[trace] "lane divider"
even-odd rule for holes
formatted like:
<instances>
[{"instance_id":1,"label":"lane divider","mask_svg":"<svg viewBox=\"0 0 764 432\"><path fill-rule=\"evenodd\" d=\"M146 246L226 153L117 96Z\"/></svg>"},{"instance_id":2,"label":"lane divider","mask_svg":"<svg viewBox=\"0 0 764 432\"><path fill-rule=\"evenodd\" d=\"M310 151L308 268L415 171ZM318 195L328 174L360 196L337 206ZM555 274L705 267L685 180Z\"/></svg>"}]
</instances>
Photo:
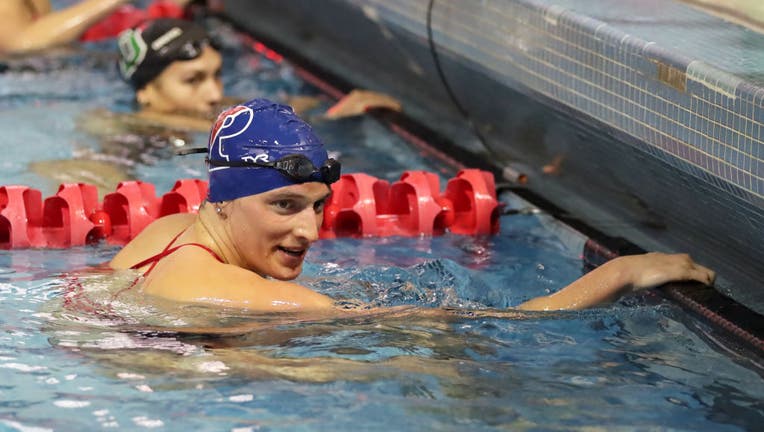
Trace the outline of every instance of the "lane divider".
<instances>
[{"instance_id":1,"label":"lane divider","mask_svg":"<svg viewBox=\"0 0 764 432\"><path fill-rule=\"evenodd\" d=\"M493 173L475 169L464 169L448 181L444 193L440 191L439 177L434 173L423 171L407 171L393 183L362 173L345 174L332 187L333 192L325 206L324 222L320 230L321 238L442 235L447 232L464 235L488 235L498 233L501 205L497 200ZM81 183L61 184L56 195L43 199L40 190L20 185L0 186L0 249L36 248L64 248L104 242L120 245L126 244L155 219L173 213L196 213L207 195L208 182L198 179L180 179L170 191L158 198L153 184L140 181L122 182L99 203L96 185Z\"/></svg>"}]
</instances>

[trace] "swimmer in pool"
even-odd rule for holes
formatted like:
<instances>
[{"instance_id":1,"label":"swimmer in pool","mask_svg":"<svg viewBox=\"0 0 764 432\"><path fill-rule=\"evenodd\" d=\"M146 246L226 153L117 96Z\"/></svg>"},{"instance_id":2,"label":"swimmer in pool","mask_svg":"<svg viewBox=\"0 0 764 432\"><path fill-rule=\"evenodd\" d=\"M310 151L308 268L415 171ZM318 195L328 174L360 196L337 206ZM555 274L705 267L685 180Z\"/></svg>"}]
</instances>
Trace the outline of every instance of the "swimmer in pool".
<instances>
[{"instance_id":1,"label":"swimmer in pool","mask_svg":"<svg viewBox=\"0 0 764 432\"><path fill-rule=\"evenodd\" d=\"M119 69L124 79L131 84L135 96L136 112L119 113L101 109L85 112L78 120L78 129L98 138L100 148L95 151L85 148L75 159L37 162L30 166L31 170L58 183L86 182L98 186L102 195L111 192L120 181L133 179L132 167L137 163L150 165L157 160L171 156L175 148L190 145L194 133L202 132L207 133L221 107L233 105L240 101L225 97L221 80L222 57L218 46L203 27L193 22L177 19L156 19L145 23L137 28L124 31L119 38ZM354 90L330 110L325 117L332 120L358 115L371 108L400 109L400 104L388 96L366 90ZM313 109L321 102L315 97L293 95L284 101L298 112Z\"/></svg>"},{"instance_id":2,"label":"swimmer in pool","mask_svg":"<svg viewBox=\"0 0 764 432\"><path fill-rule=\"evenodd\" d=\"M206 153L209 181L209 195L197 214L176 214L157 219L120 251L109 264L113 269L135 269L143 273L132 286L145 294L180 303L203 304L260 311L351 313L334 304L333 299L292 282L300 274L307 251L317 239L325 204L331 192L330 185L340 178L340 163L328 157L323 145L310 126L296 115L291 108L263 99L256 99L227 110L220 114L210 134L208 146L200 151ZM648 253L641 255L619 257L603 265L556 293L527 301L516 308L526 310L582 309L610 301L628 293L657 286L670 281L691 280L711 284L714 279L714 272L696 263L685 254Z\"/></svg>"},{"instance_id":3,"label":"swimmer in pool","mask_svg":"<svg viewBox=\"0 0 764 432\"><path fill-rule=\"evenodd\" d=\"M78 129L98 138L99 146L96 150L85 149L75 159L41 161L30 164L31 170L58 183L86 182L98 186L101 195L113 191L119 182L133 179L132 170L136 163L150 164L159 159L172 156L174 148L182 146L191 141L193 132L207 132L221 104L234 101L224 101L220 75L222 57L214 42L203 27L190 21L178 19L157 19L146 22L137 28L124 31L118 41L120 49L119 70L133 88L138 110L132 113L117 113L103 108L83 113L77 120Z\"/></svg>"},{"instance_id":4,"label":"swimmer in pool","mask_svg":"<svg viewBox=\"0 0 764 432\"><path fill-rule=\"evenodd\" d=\"M158 19L124 32L119 37L120 56L119 65L121 74L133 87L139 109L137 116L144 120L169 126L207 132L220 109L220 105L229 106L244 100L224 99L222 83L220 79L222 60L219 50L214 41L201 26L187 21L174 19ZM383 108L400 111L400 103L388 96L367 90L355 89L328 110L324 118L336 119L358 115L372 108ZM319 102L317 98L292 96L283 101L299 113L317 106Z\"/></svg>"},{"instance_id":5,"label":"swimmer in pool","mask_svg":"<svg viewBox=\"0 0 764 432\"><path fill-rule=\"evenodd\" d=\"M52 10L50 0L3 0L0 4L0 16L3 20L3 24L0 28L0 54L13 54L28 53L68 44L75 41L91 26L104 18L121 6L136 0L83 0L75 4L57 11ZM179 6L185 7L191 0L171 0Z\"/></svg>"},{"instance_id":6,"label":"swimmer in pool","mask_svg":"<svg viewBox=\"0 0 764 432\"><path fill-rule=\"evenodd\" d=\"M136 116L144 121L188 130L207 131L223 100L223 87L221 78L222 56L218 46L202 26L189 21L177 19L157 19L121 33L119 39L119 69L122 76L133 88L138 108Z\"/></svg>"},{"instance_id":7,"label":"swimmer in pool","mask_svg":"<svg viewBox=\"0 0 764 432\"><path fill-rule=\"evenodd\" d=\"M222 105L229 106L244 100L224 99L221 78L222 57L217 45L204 28L192 22L176 19L158 19L143 24L137 28L124 31L119 38L120 59L119 68L123 77L133 88L138 108L137 117L151 123L162 124L172 128L179 128L207 132ZM336 119L361 114L371 108L385 108L400 111L400 104L391 97L371 91L358 89L353 91L326 112L325 119ZM317 106L319 102L317 98L290 96L284 102L299 113Z\"/></svg>"}]
</instances>

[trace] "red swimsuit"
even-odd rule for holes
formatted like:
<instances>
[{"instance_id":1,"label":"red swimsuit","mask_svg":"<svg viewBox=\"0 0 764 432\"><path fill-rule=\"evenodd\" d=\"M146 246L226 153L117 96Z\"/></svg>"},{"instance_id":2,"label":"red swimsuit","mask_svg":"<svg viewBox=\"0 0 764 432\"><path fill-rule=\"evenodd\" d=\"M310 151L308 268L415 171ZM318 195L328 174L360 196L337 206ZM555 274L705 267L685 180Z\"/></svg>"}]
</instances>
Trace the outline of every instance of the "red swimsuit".
<instances>
[{"instance_id":1,"label":"red swimsuit","mask_svg":"<svg viewBox=\"0 0 764 432\"><path fill-rule=\"evenodd\" d=\"M183 230L175 236L162 251L131 266L130 269L138 269L150 263L152 263L148 270L144 273L142 277L145 277L152 271L161 259L171 254L184 246L197 246L207 251L216 259L220 262L224 263L220 256L207 246L197 243L187 243L172 247L172 244L186 231ZM123 292L131 289L137 285L141 278L141 277L137 277L130 285L119 290L113 294L112 299L113 300Z\"/></svg>"},{"instance_id":2,"label":"red swimsuit","mask_svg":"<svg viewBox=\"0 0 764 432\"><path fill-rule=\"evenodd\" d=\"M145 277L151 272L161 259L171 254L184 246L197 246L207 251L217 260L222 263L224 262L211 248L199 243L185 243L171 248L172 244L186 231L184 229L174 237L162 251L131 266L130 269L138 269L150 263L152 264L143 276Z\"/></svg>"},{"instance_id":3,"label":"red swimsuit","mask_svg":"<svg viewBox=\"0 0 764 432\"><path fill-rule=\"evenodd\" d=\"M85 295L85 289L76 276L69 281L64 298L64 306L68 308L77 308L81 310L112 318L116 316L112 310L111 304L98 304ZM172 245L185 231L185 229L175 236L165 248L160 252L130 267L130 269L137 269L151 263L150 267L143 275L143 277L147 276L154 268L160 260L181 248L185 246L197 246L207 251L216 259L222 263L225 262L215 252L205 245L197 243L187 243L172 247ZM122 288L117 291L111 296L112 302L122 293L135 287L142 277L138 277L128 286Z\"/></svg>"}]
</instances>

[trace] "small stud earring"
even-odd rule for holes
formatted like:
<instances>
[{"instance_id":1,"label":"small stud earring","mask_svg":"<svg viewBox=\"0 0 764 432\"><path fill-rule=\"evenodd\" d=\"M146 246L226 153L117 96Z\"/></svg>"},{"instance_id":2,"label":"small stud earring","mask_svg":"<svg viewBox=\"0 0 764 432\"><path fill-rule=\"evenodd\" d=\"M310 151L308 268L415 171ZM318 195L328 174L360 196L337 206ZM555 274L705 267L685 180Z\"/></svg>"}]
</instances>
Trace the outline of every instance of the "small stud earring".
<instances>
[{"instance_id":1,"label":"small stud earring","mask_svg":"<svg viewBox=\"0 0 764 432\"><path fill-rule=\"evenodd\" d=\"M225 220L227 219L227 215L225 214L220 206L216 204L215 206L215 210L218 215L221 219Z\"/></svg>"}]
</instances>

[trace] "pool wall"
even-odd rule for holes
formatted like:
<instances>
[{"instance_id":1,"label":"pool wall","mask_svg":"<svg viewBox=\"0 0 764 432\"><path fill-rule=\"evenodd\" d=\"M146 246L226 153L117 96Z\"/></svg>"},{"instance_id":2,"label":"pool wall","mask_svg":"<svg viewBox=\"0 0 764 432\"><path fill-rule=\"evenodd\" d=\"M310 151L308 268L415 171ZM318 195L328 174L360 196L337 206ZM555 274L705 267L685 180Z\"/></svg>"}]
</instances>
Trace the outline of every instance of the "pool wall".
<instances>
[{"instance_id":1,"label":"pool wall","mask_svg":"<svg viewBox=\"0 0 764 432\"><path fill-rule=\"evenodd\" d=\"M290 51L357 86L387 92L403 101L405 113L501 168L506 166L528 173L528 188L555 203L563 217L578 220L612 237L622 237L647 250L687 251L720 273L719 287L737 300L759 311L764 310L762 224L764 207L764 59L758 54L764 46L764 36L679 2L651 0L612 2L601 0L490 0L470 2L435 0L293 0L289 2L229 0L225 3L228 17L260 39ZM553 175L542 173L542 167L561 155L561 168Z\"/></svg>"}]
</instances>

